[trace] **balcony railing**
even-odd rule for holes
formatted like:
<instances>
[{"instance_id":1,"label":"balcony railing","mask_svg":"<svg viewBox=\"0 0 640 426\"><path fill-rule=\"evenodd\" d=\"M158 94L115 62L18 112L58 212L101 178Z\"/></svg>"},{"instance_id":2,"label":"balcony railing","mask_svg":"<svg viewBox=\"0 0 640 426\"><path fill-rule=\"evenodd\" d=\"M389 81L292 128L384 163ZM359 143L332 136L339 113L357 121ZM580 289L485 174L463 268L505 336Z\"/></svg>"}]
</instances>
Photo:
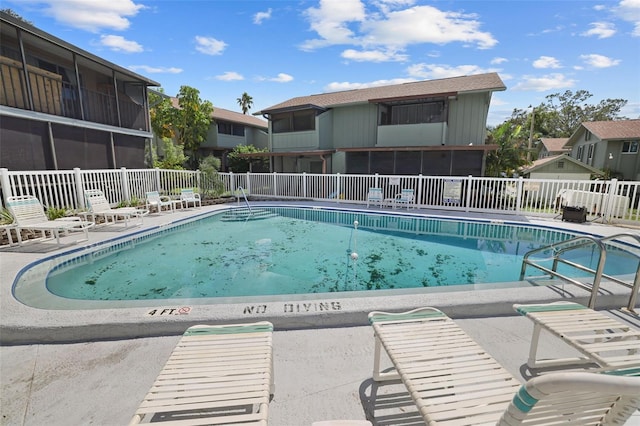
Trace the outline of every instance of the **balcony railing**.
<instances>
[{"instance_id":1,"label":"balcony railing","mask_svg":"<svg viewBox=\"0 0 640 426\"><path fill-rule=\"evenodd\" d=\"M63 81L60 75L32 66L27 66L31 91L31 103L29 99L25 82L22 63L5 57L0 57L0 104L5 106L28 110L33 106L33 111L114 126L138 130L148 130L145 107L135 103L125 94L119 93L117 98L114 94L90 90L83 86L79 92L78 87L68 82Z\"/></svg>"}]
</instances>

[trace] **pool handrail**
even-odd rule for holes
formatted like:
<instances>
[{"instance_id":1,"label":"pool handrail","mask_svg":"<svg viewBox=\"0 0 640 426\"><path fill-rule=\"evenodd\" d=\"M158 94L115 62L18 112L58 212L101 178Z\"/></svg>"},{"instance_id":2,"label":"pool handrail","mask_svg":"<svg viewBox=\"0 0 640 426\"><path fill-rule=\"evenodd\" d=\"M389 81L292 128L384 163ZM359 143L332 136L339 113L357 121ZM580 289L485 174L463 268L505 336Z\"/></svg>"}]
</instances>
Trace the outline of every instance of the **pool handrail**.
<instances>
[{"instance_id":1,"label":"pool handrail","mask_svg":"<svg viewBox=\"0 0 640 426\"><path fill-rule=\"evenodd\" d=\"M573 284L581 288L591 292L588 305L592 310L595 306L595 299L599 290L602 277L631 289L631 294L626 309L631 312L635 312L634 308L640 286L640 261L639 261L633 284L630 284L625 281L604 273L604 269L607 249L604 242L614 240L625 237L630 237L640 243L640 236L632 233L620 233L600 238L588 235L579 236L566 240L531 250L524 255L521 269L520 280L523 280L527 264L552 276ZM587 246L592 244L597 245L600 255L598 261L598 265L595 270L559 257L568 251ZM594 274L594 279L591 286L582 283L557 272L558 263L562 263L573 267L580 270ZM528 258L534 254L540 252L548 251L553 250L553 267L550 269L536 263Z\"/></svg>"},{"instance_id":2,"label":"pool handrail","mask_svg":"<svg viewBox=\"0 0 640 426\"><path fill-rule=\"evenodd\" d=\"M250 216L254 214L253 213L246 194L243 187L241 186L239 186L236 190L241 192L245 202L249 211ZM237 201L238 199L238 205L240 201L240 196L238 195L236 195Z\"/></svg>"}]
</instances>

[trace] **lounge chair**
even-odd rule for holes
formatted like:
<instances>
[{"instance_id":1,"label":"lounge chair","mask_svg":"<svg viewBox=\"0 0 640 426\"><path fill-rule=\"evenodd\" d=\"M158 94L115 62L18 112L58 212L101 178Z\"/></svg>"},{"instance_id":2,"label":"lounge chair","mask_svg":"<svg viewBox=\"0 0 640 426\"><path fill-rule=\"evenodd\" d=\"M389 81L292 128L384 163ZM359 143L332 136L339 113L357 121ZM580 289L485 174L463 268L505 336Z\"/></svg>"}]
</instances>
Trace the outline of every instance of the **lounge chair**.
<instances>
[{"instance_id":1,"label":"lounge chair","mask_svg":"<svg viewBox=\"0 0 640 426\"><path fill-rule=\"evenodd\" d=\"M523 385L490 356L447 316L436 308L423 308L403 313L370 312L369 318L375 332L374 381L401 379L409 392L425 422L430 425L468 425L491 424L505 425L534 424L557 424L571 419L575 425L597 424L622 424L640 405L640 377L624 377L640 373L640 369L618 372L621 376L592 373L556 373L534 378ZM380 347L385 349L396 371L380 372Z\"/></svg>"},{"instance_id":2,"label":"lounge chair","mask_svg":"<svg viewBox=\"0 0 640 426\"><path fill-rule=\"evenodd\" d=\"M414 189L402 189L400 193L396 194L395 198L392 200L394 209L399 205L405 205L407 209L414 206L415 203L414 198Z\"/></svg>"},{"instance_id":3,"label":"lounge chair","mask_svg":"<svg viewBox=\"0 0 640 426\"><path fill-rule=\"evenodd\" d=\"M529 305L517 304L513 306L516 311L534 322L534 327L527 365L531 368L571 365L582 363L595 363L601 367L624 366L632 364L640 364L640 330L606 315L574 302L556 302L545 304L533 304ZM560 339L583 354L583 357L547 360L537 360L538 344L540 333L543 329Z\"/></svg>"},{"instance_id":4,"label":"lounge chair","mask_svg":"<svg viewBox=\"0 0 640 426\"><path fill-rule=\"evenodd\" d=\"M110 204L101 190L93 189L85 191L85 200L90 211L82 213L86 218L91 217L91 220L95 222L95 217L100 217L104 218L106 224L110 223L115 224L120 217L125 221L125 227L128 227L128 223L131 218L140 218L140 224L142 224L143 217L149 214L149 210L132 207L112 208Z\"/></svg>"},{"instance_id":5,"label":"lounge chair","mask_svg":"<svg viewBox=\"0 0 640 426\"><path fill-rule=\"evenodd\" d=\"M199 193L197 193L192 189L181 189L181 200L185 208L189 207L190 204L193 204L193 207L200 206L201 208L201 198Z\"/></svg>"},{"instance_id":6,"label":"lounge chair","mask_svg":"<svg viewBox=\"0 0 640 426\"><path fill-rule=\"evenodd\" d=\"M172 212L174 212L178 204L182 204L182 200L174 200L167 196L161 196L158 191L154 191L150 192L146 192L146 209L150 211L155 208L159 214L162 212L165 207Z\"/></svg>"},{"instance_id":7,"label":"lounge chair","mask_svg":"<svg viewBox=\"0 0 640 426\"><path fill-rule=\"evenodd\" d=\"M48 233L54 237L58 245L60 244L60 233L76 232L83 231L85 238L76 242L88 240L88 229L94 226L94 222L83 220L79 217L67 217L54 220L49 220L40 201L36 197L29 195L8 197L7 202L7 206L13 216L17 236L18 244L22 244L21 231L25 230L42 233L42 238L46 239Z\"/></svg>"},{"instance_id":8,"label":"lounge chair","mask_svg":"<svg viewBox=\"0 0 640 426\"><path fill-rule=\"evenodd\" d=\"M139 424L147 415L156 419L181 421L185 424L211 425L254 424L267 425L268 406L273 389L272 324L268 322L258 322L249 324L209 326L203 325L193 326L186 330L157 379L140 405L131 421L130 425Z\"/></svg>"},{"instance_id":9,"label":"lounge chair","mask_svg":"<svg viewBox=\"0 0 640 426\"><path fill-rule=\"evenodd\" d=\"M369 207L370 203L374 204L378 204L382 208L383 198L382 188L371 187L368 192L367 195L367 207Z\"/></svg>"}]
</instances>

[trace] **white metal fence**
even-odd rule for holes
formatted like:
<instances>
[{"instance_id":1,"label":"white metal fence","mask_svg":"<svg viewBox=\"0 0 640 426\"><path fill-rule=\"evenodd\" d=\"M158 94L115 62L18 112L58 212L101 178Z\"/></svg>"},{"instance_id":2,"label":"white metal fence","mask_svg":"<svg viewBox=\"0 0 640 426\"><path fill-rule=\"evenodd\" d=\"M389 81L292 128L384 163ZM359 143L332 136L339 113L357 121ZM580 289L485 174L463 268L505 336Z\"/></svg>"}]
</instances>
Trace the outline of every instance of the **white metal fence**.
<instances>
[{"instance_id":1,"label":"white metal fence","mask_svg":"<svg viewBox=\"0 0 640 426\"><path fill-rule=\"evenodd\" d=\"M249 196L267 199L300 199L346 203L366 204L369 187L381 188L385 199L391 200L403 189L414 189L415 207L470 212L483 212L553 217L561 214L561 206L584 207L591 220L619 223L640 224L640 182L618 181L558 180L510 178L421 176L322 174L256 173L237 174L231 173L220 173L212 177L197 171L146 169L123 169L116 170L20 171L0 170L0 199L3 204L9 196L30 194L38 197L45 206L80 210L84 208L84 191L88 189L102 189L110 202L115 205L122 201L144 200L146 191L156 191L168 195L177 195L180 188L196 188L205 195L237 194L241 187Z\"/></svg>"}]
</instances>

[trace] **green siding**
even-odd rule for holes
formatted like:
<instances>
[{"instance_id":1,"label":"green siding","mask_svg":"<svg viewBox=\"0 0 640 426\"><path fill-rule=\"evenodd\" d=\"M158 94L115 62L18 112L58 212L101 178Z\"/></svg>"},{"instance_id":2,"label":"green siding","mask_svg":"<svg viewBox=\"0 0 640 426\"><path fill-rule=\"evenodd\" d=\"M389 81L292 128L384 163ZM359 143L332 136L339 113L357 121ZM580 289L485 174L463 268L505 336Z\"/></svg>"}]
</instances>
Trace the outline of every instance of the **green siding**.
<instances>
[{"instance_id":1,"label":"green siding","mask_svg":"<svg viewBox=\"0 0 640 426\"><path fill-rule=\"evenodd\" d=\"M458 96L457 100L451 100L449 103L449 124L446 145L467 145L472 142L475 146L484 144L486 133L486 123L490 98L490 94L486 93L476 93L474 94L463 94Z\"/></svg>"},{"instance_id":2,"label":"green siding","mask_svg":"<svg viewBox=\"0 0 640 426\"><path fill-rule=\"evenodd\" d=\"M336 108L333 111L333 148L342 148L375 147L377 136L377 106L373 104L367 104Z\"/></svg>"}]
</instances>

